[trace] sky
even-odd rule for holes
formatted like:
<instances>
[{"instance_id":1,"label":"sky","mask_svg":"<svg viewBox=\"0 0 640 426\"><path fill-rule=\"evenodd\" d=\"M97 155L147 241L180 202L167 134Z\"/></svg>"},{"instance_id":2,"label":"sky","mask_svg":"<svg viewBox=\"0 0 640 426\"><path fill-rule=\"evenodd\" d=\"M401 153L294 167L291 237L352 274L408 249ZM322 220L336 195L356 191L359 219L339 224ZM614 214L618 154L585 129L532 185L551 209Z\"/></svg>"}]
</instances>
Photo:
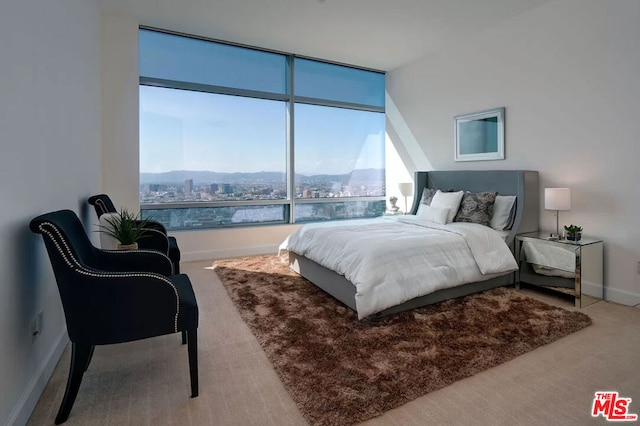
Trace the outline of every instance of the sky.
<instances>
[{"instance_id":1,"label":"sky","mask_svg":"<svg viewBox=\"0 0 640 426\"><path fill-rule=\"evenodd\" d=\"M158 173L174 170L206 170L220 172L286 171L287 108L284 102L146 86L140 86L140 172ZM295 143L296 173L307 174L345 174L355 169L374 168L385 168L385 114L344 109L297 104L295 111Z\"/></svg>"}]
</instances>

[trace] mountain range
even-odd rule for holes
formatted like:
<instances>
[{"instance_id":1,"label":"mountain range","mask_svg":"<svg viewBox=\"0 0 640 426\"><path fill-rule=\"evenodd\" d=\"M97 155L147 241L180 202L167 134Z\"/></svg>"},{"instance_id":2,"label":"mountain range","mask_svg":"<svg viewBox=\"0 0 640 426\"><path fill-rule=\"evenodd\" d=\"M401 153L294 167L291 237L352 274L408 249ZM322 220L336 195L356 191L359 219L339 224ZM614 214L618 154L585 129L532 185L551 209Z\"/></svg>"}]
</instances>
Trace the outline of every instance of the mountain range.
<instances>
[{"instance_id":1,"label":"mountain range","mask_svg":"<svg viewBox=\"0 0 640 426\"><path fill-rule=\"evenodd\" d=\"M279 172L257 172L245 173L241 172L229 173L225 173L209 171L198 171L181 170L158 173L140 173L140 184L177 184L182 185L186 179L192 179L195 184L227 183L233 184L278 183L285 182L286 174ZM296 182L300 184L317 184L331 182L336 182L344 184L358 182L384 182L385 178L385 169L358 169L346 174L332 174L310 175L296 174Z\"/></svg>"}]
</instances>

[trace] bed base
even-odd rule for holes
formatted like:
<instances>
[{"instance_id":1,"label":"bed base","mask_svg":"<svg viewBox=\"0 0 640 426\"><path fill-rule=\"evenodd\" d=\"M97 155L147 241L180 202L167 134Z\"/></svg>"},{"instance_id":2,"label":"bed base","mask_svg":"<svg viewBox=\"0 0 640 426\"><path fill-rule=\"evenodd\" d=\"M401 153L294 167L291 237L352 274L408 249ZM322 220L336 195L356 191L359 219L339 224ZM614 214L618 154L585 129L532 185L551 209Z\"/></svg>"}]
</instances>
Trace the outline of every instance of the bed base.
<instances>
[{"instance_id":1,"label":"bed base","mask_svg":"<svg viewBox=\"0 0 640 426\"><path fill-rule=\"evenodd\" d=\"M353 310L357 312L355 301L356 287L342 275L336 273L303 256L289 252L289 267L293 270L330 295ZM412 299L399 305L394 306L365 318L371 320L379 319L390 315L443 301L476 293L499 287L515 285L515 272L478 282L470 283L452 288L442 289L426 295Z\"/></svg>"}]
</instances>

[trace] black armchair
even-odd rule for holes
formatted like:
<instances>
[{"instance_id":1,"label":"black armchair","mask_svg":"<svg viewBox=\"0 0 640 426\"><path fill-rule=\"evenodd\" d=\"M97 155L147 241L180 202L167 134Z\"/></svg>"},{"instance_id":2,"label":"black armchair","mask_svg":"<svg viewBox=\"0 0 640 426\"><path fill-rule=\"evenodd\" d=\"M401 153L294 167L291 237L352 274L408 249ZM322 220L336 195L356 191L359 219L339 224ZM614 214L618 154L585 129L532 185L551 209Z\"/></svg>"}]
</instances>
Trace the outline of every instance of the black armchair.
<instances>
[{"instance_id":1,"label":"black armchair","mask_svg":"<svg viewBox=\"0 0 640 426\"><path fill-rule=\"evenodd\" d=\"M171 273L172 266L170 260L160 253L150 250L122 251L103 251L93 246L76 214L69 210L62 210L35 217L30 224L31 231L42 234L53 269L61 298L72 348L71 364L65 393L55 421L57 425L66 421L74 404L83 376L90 363L95 346L133 341L178 332L186 332L192 397L198 396L197 338L198 310L195 296L189 278L185 275L165 276Z\"/></svg>"},{"instance_id":2,"label":"black armchair","mask_svg":"<svg viewBox=\"0 0 640 426\"><path fill-rule=\"evenodd\" d=\"M167 253L173 264L175 274L180 274L180 251L177 244L176 238L168 235L165 227L160 222L154 221L149 221L148 226L152 232L151 238L140 239L139 246L143 248L155 249ZM88 203L94 207L98 218L106 213L116 213L117 209L108 195L104 194L98 194L88 198ZM160 238L156 237L160 234Z\"/></svg>"}]
</instances>

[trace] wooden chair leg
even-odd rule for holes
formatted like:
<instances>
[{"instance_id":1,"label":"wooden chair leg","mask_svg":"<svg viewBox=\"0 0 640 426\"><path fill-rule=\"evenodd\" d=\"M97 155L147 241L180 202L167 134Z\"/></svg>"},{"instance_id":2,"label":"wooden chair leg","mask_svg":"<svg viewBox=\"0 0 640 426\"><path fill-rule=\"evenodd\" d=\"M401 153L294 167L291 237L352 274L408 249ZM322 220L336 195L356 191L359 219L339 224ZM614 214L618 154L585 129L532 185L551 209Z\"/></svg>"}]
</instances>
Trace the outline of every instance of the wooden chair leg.
<instances>
[{"instance_id":1,"label":"wooden chair leg","mask_svg":"<svg viewBox=\"0 0 640 426\"><path fill-rule=\"evenodd\" d=\"M94 346L72 343L72 349L71 362L67 384L64 397L55 420L56 425L63 423L67 420L74 403L84 374L90 362Z\"/></svg>"},{"instance_id":2,"label":"wooden chair leg","mask_svg":"<svg viewBox=\"0 0 640 426\"><path fill-rule=\"evenodd\" d=\"M197 329L187 331L189 368L190 376L192 397L197 397L199 393L198 376L198 366L197 343Z\"/></svg>"}]
</instances>

